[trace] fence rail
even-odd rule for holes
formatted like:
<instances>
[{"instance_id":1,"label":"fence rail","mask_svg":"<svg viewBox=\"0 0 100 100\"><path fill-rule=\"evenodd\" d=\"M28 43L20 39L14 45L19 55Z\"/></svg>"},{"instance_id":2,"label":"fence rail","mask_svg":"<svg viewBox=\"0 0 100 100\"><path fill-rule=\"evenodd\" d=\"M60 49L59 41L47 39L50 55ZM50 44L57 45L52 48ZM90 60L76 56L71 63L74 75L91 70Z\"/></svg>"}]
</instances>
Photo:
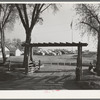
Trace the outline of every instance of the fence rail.
<instances>
[{"instance_id":1,"label":"fence rail","mask_svg":"<svg viewBox=\"0 0 100 100\"><path fill-rule=\"evenodd\" d=\"M64 62L41 62L42 64L47 65L52 65L65 66L67 65L72 66L77 66L77 63L73 62L75 63L67 62L68 63ZM23 64L23 62L11 61L10 62L12 64ZM89 66L89 63L82 63L82 66ZM10 61L6 61L6 63L10 63L8 62Z\"/></svg>"},{"instance_id":2,"label":"fence rail","mask_svg":"<svg viewBox=\"0 0 100 100\"><path fill-rule=\"evenodd\" d=\"M77 66L77 63L66 63L62 62L64 63L60 62L56 63L57 62L53 63L55 62L51 63L53 62L49 63L47 62L46 64L45 62L41 64L50 65L56 65L61 66L59 65L64 66L68 65L71 66ZM87 64L83 63L82 66L89 66L89 64Z\"/></svg>"}]
</instances>

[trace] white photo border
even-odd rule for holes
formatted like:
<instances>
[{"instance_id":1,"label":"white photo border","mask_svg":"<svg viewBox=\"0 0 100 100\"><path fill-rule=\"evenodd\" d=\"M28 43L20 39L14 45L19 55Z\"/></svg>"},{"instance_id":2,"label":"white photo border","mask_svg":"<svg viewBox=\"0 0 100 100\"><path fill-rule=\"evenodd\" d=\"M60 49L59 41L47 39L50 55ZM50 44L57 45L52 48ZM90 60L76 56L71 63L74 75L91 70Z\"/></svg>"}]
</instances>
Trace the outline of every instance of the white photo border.
<instances>
[{"instance_id":1,"label":"white photo border","mask_svg":"<svg viewBox=\"0 0 100 100\"><path fill-rule=\"evenodd\" d=\"M58 91L52 90L54 91L50 90L48 90L47 89L48 93L45 92L46 90L0 90L0 98L1 100L4 99L28 99L26 100L33 99L69 99L67 100L71 99L69 100L74 99L88 99L86 100L91 99L100 99L100 90L62 90ZM65 4L74 3L100 3L100 0L20 0L22 1L18 0L0 0L0 3L52 3L50 2L57 3L67 3Z\"/></svg>"}]
</instances>

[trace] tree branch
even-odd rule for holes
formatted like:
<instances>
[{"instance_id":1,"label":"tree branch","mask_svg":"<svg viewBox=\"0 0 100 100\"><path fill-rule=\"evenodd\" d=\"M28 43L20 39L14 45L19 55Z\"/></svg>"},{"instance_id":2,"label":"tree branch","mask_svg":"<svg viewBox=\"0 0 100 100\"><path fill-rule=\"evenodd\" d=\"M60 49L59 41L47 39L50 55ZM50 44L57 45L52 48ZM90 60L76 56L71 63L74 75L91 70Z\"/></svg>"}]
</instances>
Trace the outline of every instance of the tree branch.
<instances>
[{"instance_id":1,"label":"tree branch","mask_svg":"<svg viewBox=\"0 0 100 100\"><path fill-rule=\"evenodd\" d=\"M37 21L38 18L41 11L41 10L45 4L36 4L33 11L31 23L30 30L32 29ZM44 9L43 10L43 11L47 9L50 5Z\"/></svg>"},{"instance_id":2,"label":"tree branch","mask_svg":"<svg viewBox=\"0 0 100 100\"><path fill-rule=\"evenodd\" d=\"M2 28L4 23L4 22L6 18L7 11L8 5L7 6L3 5L2 4L3 8L3 13L4 15L2 17L2 22L1 20L2 24ZM5 9L5 7L6 7L6 8Z\"/></svg>"},{"instance_id":3,"label":"tree branch","mask_svg":"<svg viewBox=\"0 0 100 100\"><path fill-rule=\"evenodd\" d=\"M89 8L88 10L88 8L85 4L81 4L89 11L90 15L92 15L92 17L96 19L99 24L100 24L100 22L96 14L95 16Z\"/></svg>"},{"instance_id":4,"label":"tree branch","mask_svg":"<svg viewBox=\"0 0 100 100\"><path fill-rule=\"evenodd\" d=\"M98 29L97 29L93 26L88 23L84 22L80 22L83 24L86 24L87 25L93 29L98 32Z\"/></svg>"},{"instance_id":5,"label":"tree branch","mask_svg":"<svg viewBox=\"0 0 100 100\"><path fill-rule=\"evenodd\" d=\"M1 23L0 25L0 32L2 30Z\"/></svg>"},{"instance_id":6,"label":"tree branch","mask_svg":"<svg viewBox=\"0 0 100 100\"><path fill-rule=\"evenodd\" d=\"M100 22L98 16L97 15L95 16L99 24L100 24Z\"/></svg>"},{"instance_id":7,"label":"tree branch","mask_svg":"<svg viewBox=\"0 0 100 100\"><path fill-rule=\"evenodd\" d=\"M45 4L42 4L39 9L40 12L41 10Z\"/></svg>"},{"instance_id":8,"label":"tree branch","mask_svg":"<svg viewBox=\"0 0 100 100\"><path fill-rule=\"evenodd\" d=\"M32 29L35 23L35 16L37 12L36 11L36 10L38 6L38 4L35 4L35 6L33 10L31 22L30 29Z\"/></svg>"},{"instance_id":9,"label":"tree branch","mask_svg":"<svg viewBox=\"0 0 100 100\"><path fill-rule=\"evenodd\" d=\"M25 19L27 27L29 28L29 22L27 13L26 8L26 4L23 4L23 8Z\"/></svg>"},{"instance_id":10,"label":"tree branch","mask_svg":"<svg viewBox=\"0 0 100 100\"><path fill-rule=\"evenodd\" d=\"M27 27L23 18L23 16L21 10L18 5L19 4L15 4L19 13L19 15L21 19L23 25L26 30Z\"/></svg>"},{"instance_id":11,"label":"tree branch","mask_svg":"<svg viewBox=\"0 0 100 100\"><path fill-rule=\"evenodd\" d=\"M4 27L7 22L8 19L12 11L12 9L10 9L10 11L8 13L7 17L3 16L5 17L5 20L2 21L4 21L2 25L2 29ZM7 10L7 9L6 8L6 10Z\"/></svg>"},{"instance_id":12,"label":"tree branch","mask_svg":"<svg viewBox=\"0 0 100 100\"><path fill-rule=\"evenodd\" d=\"M50 4L42 10L41 13L45 11L45 10L51 6L51 4Z\"/></svg>"}]
</instances>

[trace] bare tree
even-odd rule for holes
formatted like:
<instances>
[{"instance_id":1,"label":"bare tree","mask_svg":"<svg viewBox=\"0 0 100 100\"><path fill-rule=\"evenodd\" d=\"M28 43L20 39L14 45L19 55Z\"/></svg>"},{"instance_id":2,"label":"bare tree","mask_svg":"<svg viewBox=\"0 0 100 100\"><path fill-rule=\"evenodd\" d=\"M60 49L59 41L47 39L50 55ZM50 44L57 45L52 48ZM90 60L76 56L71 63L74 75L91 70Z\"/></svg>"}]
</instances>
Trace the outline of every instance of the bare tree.
<instances>
[{"instance_id":1,"label":"bare tree","mask_svg":"<svg viewBox=\"0 0 100 100\"><path fill-rule=\"evenodd\" d=\"M79 22L79 24L80 26L78 27L84 31L83 33L86 33L93 36L94 38L96 36L98 41L97 48L97 60L96 67L98 75L100 75L100 5L98 4L77 4L75 8L78 15L79 15L79 20L78 18Z\"/></svg>"},{"instance_id":2,"label":"bare tree","mask_svg":"<svg viewBox=\"0 0 100 100\"><path fill-rule=\"evenodd\" d=\"M1 42L1 47L3 58L3 62L4 64L6 60L5 49L5 34L4 34L6 29L9 29L7 28L11 29L12 28L15 21L15 14L14 5L8 4L0 4L0 28Z\"/></svg>"},{"instance_id":3,"label":"bare tree","mask_svg":"<svg viewBox=\"0 0 100 100\"><path fill-rule=\"evenodd\" d=\"M20 18L26 33L26 39L25 44L28 44L29 45L31 41L31 34L33 29L36 24L37 23L39 23L37 22L44 20L41 18L41 14L50 7L55 8L53 9L58 10L57 6L54 4L16 4L17 9L19 13ZM23 65L25 68L25 72L27 75L28 71L28 64L29 56L30 54L30 58L32 54L30 53L32 53L30 48L26 46L25 45L24 58Z\"/></svg>"}]
</instances>

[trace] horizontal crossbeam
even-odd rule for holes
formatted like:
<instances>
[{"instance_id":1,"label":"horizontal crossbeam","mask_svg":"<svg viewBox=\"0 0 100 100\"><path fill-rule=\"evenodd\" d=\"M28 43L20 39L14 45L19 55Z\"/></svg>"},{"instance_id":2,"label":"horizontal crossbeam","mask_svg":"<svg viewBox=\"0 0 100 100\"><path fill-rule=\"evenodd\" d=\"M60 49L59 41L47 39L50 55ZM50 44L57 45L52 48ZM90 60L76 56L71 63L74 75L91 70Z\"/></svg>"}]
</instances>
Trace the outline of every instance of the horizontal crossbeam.
<instances>
[{"instance_id":1,"label":"horizontal crossbeam","mask_svg":"<svg viewBox=\"0 0 100 100\"><path fill-rule=\"evenodd\" d=\"M48 42L50 43L36 43L26 44L22 44L22 46L37 47L48 47L53 46L51 47L55 46L53 47L57 46L57 47L61 46L59 47L64 46L87 46L88 44L87 43L83 43L79 42L80 43L73 43L75 42L70 43L66 42L67 43L61 43L63 42L58 43L54 42L56 43L52 43Z\"/></svg>"}]
</instances>

